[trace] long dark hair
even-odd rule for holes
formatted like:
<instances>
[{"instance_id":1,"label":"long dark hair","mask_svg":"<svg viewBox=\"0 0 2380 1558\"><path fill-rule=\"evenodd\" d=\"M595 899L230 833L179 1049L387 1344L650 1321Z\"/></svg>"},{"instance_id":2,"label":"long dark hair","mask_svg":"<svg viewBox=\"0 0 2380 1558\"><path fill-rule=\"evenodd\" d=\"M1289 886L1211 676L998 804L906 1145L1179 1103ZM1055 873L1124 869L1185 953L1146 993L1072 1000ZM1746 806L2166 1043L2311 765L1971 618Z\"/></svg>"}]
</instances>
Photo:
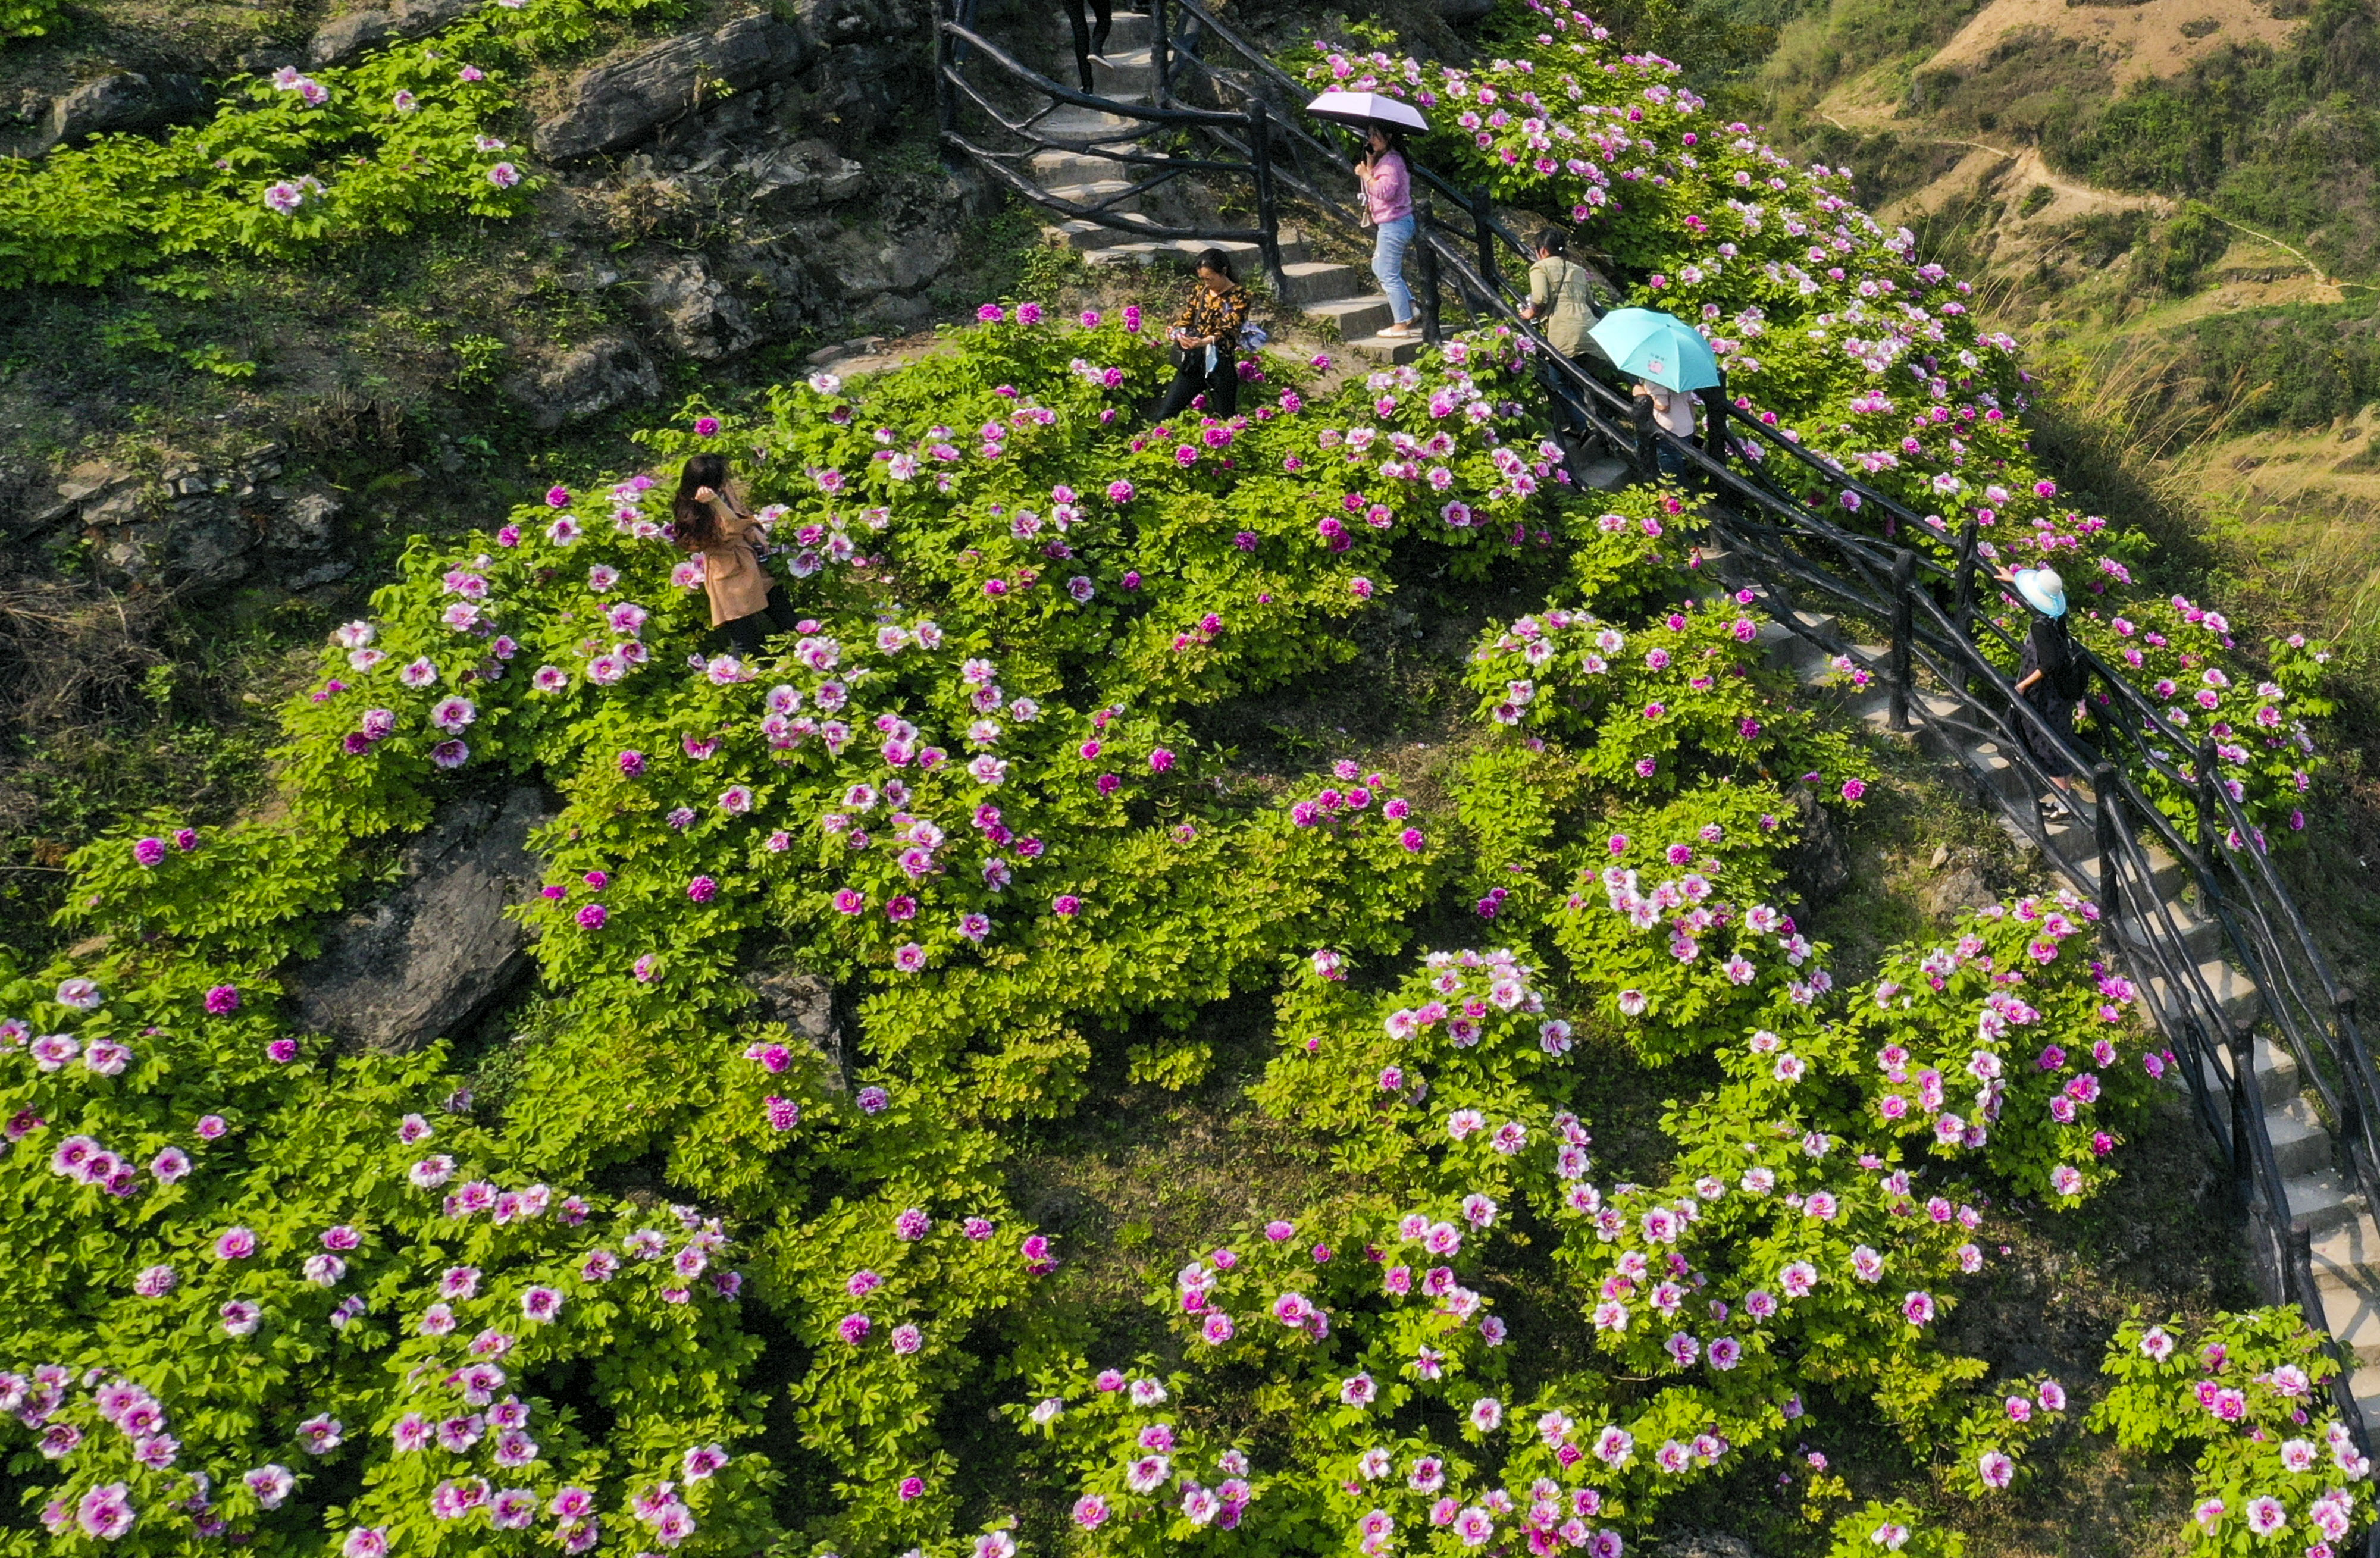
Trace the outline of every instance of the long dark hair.
<instances>
[{"instance_id":1,"label":"long dark hair","mask_svg":"<svg viewBox=\"0 0 2380 1558\"><path fill-rule=\"evenodd\" d=\"M1379 156L1394 154L1402 159L1406 158L1406 132L1402 128L1376 121L1366 128L1365 143L1366 153L1370 155L1370 136L1376 132L1384 138L1386 144Z\"/></svg>"},{"instance_id":2,"label":"long dark hair","mask_svg":"<svg viewBox=\"0 0 2380 1558\"><path fill-rule=\"evenodd\" d=\"M2035 665L2043 672L2043 682L2059 697L2069 700L2081 697L2088 688L2090 672L2075 646L2066 617L2049 617L2034 612L2029 630L2029 644Z\"/></svg>"},{"instance_id":3,"label":"long dark hair","mask_svg":"<svg viewBox=\"0 0 2380 1558\"><path fill-rule=\"evenodd\" d=\"M1198 271L1212 271L1236 284L1236 276L1230 258L1222 249L1210 248L1196 255L1194 268Z\"/></svg>"},{"instance_id":4,"label":"long dark hair","mask_svg":"<svg viewBox=\"0 0 2380 1558\"><path fill-rule=\"evenodd\" d=\"M733 503L730 492L730 467L724 456L708 452L687 458L673 504L674 540L682 549L699 551L718 543L722 537L717 504L698 501L694 495L699 489L710 488L723 503Z\"/></svg>"}]
</instances>

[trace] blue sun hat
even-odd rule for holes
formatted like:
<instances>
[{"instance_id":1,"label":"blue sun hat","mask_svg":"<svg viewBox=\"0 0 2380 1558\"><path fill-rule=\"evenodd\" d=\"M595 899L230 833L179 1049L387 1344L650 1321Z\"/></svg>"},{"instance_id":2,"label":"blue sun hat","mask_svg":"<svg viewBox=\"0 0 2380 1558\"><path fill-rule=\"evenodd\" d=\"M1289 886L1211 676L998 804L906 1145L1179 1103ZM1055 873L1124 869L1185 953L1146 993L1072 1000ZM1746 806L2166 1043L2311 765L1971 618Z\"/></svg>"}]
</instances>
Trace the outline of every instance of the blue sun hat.
<instances>
[{"instance_id":1,"label":"blue sun hat","mask_svg":"<svg viewBox=\"0 0 2380 1558\"><path fill-rule=\"evenodd\" d=\"M2067 611L2067 600L2061 578L2055 571L2047 568L2020 570L2015 573L2013 582L2015 589L2028 604L2046 617L2058 618Z\"/></svg>"}]
</instances>

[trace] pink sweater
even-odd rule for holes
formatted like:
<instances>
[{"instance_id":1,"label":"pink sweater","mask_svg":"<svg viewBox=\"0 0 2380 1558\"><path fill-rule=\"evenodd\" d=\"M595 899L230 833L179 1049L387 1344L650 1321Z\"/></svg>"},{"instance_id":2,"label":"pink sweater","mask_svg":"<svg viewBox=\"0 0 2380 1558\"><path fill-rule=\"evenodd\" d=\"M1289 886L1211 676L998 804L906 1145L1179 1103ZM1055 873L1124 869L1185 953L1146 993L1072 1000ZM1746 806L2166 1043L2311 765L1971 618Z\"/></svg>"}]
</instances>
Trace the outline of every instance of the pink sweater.
<instances>
[{"instance_id":1,"label":"pink sweater","mask_svg":"<svg viewBox=\"0 0 2380 1558\"><path fill-rule=\"evenodd\" d=\"M1393 151L1375 160L1366 184L1366 193L1374 223L1383 223L1413 214L1409 172L1402 157Z\"/></svg>"}]
</instances>

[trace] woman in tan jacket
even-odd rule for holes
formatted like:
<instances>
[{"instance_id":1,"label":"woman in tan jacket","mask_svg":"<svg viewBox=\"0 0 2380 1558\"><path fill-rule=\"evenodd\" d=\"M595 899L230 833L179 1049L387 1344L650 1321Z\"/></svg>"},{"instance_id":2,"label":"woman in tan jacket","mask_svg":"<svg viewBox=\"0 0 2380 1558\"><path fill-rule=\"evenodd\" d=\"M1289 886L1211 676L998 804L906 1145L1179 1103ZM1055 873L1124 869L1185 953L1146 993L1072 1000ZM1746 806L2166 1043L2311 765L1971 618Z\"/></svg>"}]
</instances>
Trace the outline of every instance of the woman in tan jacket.
<instances>
[{"instance_id":1,"label":"woman in tan jacket","mask_svg":"<svg viewBox=\"0 0 2380 1558\"><path fill-rule=\"evenodd\" d=\"M674 541L682 550L701 555L713 629L721 630L738 653L758 654L768 633L794 631L795 616L784 601L782 587L771 578L762 562L763 530L744 506L733 484L726 460L719 454L702 453L687 459L674 504Z\"/></svg>"}]
</instances>

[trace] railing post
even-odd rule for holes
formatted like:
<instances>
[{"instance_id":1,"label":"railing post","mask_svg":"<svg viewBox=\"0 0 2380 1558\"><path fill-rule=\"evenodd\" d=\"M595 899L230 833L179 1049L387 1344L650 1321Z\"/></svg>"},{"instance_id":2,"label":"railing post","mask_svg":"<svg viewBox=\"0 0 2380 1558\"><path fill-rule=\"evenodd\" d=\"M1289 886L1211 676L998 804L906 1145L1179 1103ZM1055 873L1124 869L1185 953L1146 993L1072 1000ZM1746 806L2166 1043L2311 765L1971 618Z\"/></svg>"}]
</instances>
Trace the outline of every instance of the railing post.
<instances>
[{"instance_id":1,"label":"railing post","mask_svg":"<svg viewBox=\"0 0 2380 1558\"><path fill-rule=\"evenodd\" d=\"M1489 296L1484 301L1491 307L1496 302L1500 284L1500 273L1495 244L1490 195L1488 186L1480 185L1474 187L1471 204L1478 261L1482 278L1489 289Z\"/></svg>"},{"instance_id":2,"label":"railing post","mask_svg":"<svg viewBox=\"0 0 2380 1558\"><path fill-rule=\"evenodd\" d=\"M1172 107L1171 77L1172 66L1170 20L1167 0L1150 0L1151 31L1150 54L1155 104L1160 107Z\"/></svg>"},{"instance_id":3,"label":"railing post","mask_svg":"<svg viewBox=\"0 0 2380 1558\"><path fill-rule=\"evenodd\" d=\"M1888 700L1888 729L1902 732L1912 728L1908 708L1912 693L1912 639L1913 632L1912 593L1915 561L1912 551L1900 548L1894 552L1890 576L1893 592Z\"/></svg>"},{"instance_id":4,"label":"railing post","mask_svg":"<svg viewBox=\"0 0 2380 1558\"><path fill-rule=\"evenodd\" d=\"M1705 408L1704 452L1710 460L1723 467L1728 464L1729 453L1728 423L1729 400L1725 371L1721 369L1718 385L1697 392Z\"/></svg>"},{"instance_id":5,"label":"railing post","mask_svg":"<svg viewBox=\"0 0 2380 1558\"><path fill-rule=\"evenodd\" d=\"M2221 819L2222 810L2218 797L2219 773L2215 742L2210 738L2200 745L2197 755L2196 791L2199 844L2206 858L2211 876L2216 857L2214 852L2223 833Z\"/></svg>"},{"instance_id":6,"label":"railing post","mask_svg":"<svg viewBox=\"0 0 2380 1558\"><path fill-rule=\"evenodd\" d=\"M1286 308L1294 301L1290 296L1290 285L1281 259L1275 183L1271 164L1269 112L1262 98L1252 96L1246 115L1250 151L1257 188L1260 254L1264 270L1280 306Z\"/></svg>"},{"instance_id":7,"label":"railing post","mask_svg":"<svg viewBox=\"0 0 2380 1558\"><path fill-rule=\"evenodd\" d=\"M1430 237L1431 214L1428 192L1426 188L1416 190L1415 200L1420 286L1416 297L1416 308L1424 341L1435 344L1443 341L1439 295L1441 282L1439 258Z\"/></svg>"},{"instance_id":8,"label":"railing post","mask_svg":"<svg viewBox=\"0 0 2380 1558\"><path fill-rule=\"evenodd\" d=\"M1959 541L1953 618L1956 630L1962 640L1973 643L1973 637L1976 576L1979 559L1977 521L1972 515L1964 522ZM1963 697L1972 684L1963 658L1958 675L1958 691Z\"/></svg>"},{"instance_id":9,"label":"railing post","mask_svg":"<svg viewBox=\"0 0 2380 1558\"><path fill-rule=\"evenodd\" d=\"M934 48L934 79L938 135L946 137L956 128L956 99L948 77L952 63L952 42L948 28L956 0L937 0L934 11L935 27Z\"/></svg>"},{"instance_id":10,"label":"railing post","mask_svg":"<svg viewBox=\"0 0 2380 1558\"><path fill-rule=\"evenodd\" d=\"M2248 1089L2253 1077L2252 1056L2242 1057L2236 1041L2229 1045L2233 1062L2232 1074L2228 1090L2232 1107L2233 1175L2244 1201L2253 1206L2254 1157L2251 1129L2262 1121L2251 1119Z\"/></svg>"},{"instance_id":11,"label":"railing post","mask_svg":"<svg viewBox=\"0 0 2380 1558\"><path fill-rule=\"evenodd\" d=\"M2095 822L2095 844L2098 856L2097 893L2103 927L2112 936L2121 920L2121 885L2119 874L2119 795L2116 771L2112 766L2102 762L2095 767L2091 779L2097 801Z\"/></svg>"}]
</instances>

